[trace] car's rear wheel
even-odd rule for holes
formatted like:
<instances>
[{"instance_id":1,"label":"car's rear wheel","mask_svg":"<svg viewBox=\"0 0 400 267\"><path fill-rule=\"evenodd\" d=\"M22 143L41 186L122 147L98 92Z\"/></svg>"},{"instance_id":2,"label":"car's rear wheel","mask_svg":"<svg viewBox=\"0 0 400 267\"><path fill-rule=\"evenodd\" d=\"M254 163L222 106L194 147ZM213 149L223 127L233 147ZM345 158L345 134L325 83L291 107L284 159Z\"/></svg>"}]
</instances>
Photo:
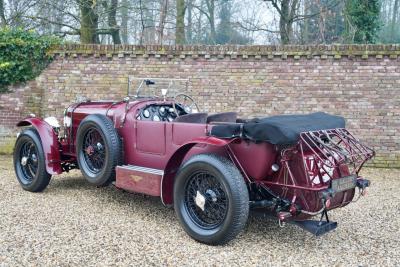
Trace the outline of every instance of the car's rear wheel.
<instances>
[{"instance_id":1,"label":"car's rear wheel","mask_svg":"<svg viewBox=\"0 0 400 267\"><path fill-rule=\"evenodd\" d=\"M39 192L44 190L50 182L51 175L46 172L45 157L39 135L32 127L21 132L17 139L14 150L14 154L13 156L15 173L19 182L23 189L32 192Z\"/></svg>"},{"instance_id":2,"label":"car's rear wheel","mask_svg":"<svg viewBox=\"0 0 400 267\"><path fill-rule=\"evenodd\" d=\"M213 155L201 154L194 156L183 165L177 174L174 185L174 207L178 218L186 232L193 238L200 242L213 245L220 245L228 242L237 236L244 227L248 218L249 208L249 198L248 191L243 178L241 174L233 163L224 158Z\"/></svg>"},{"instance_id":3,"label":"car's rear wheel","mask_svg":"<svg viewBox=\"0 0 400 267\"><path fill-rule=\"evenodd\" d=\"M121 151L120 150L120 140L112 122L108 117L100 114L94 114L86 117L81 123L77 132L77 151L78 163L82 173L89 182L98 186L104 186L109 184L115 177L115 168L119 163Z\"/></svg>"}]
</instances>

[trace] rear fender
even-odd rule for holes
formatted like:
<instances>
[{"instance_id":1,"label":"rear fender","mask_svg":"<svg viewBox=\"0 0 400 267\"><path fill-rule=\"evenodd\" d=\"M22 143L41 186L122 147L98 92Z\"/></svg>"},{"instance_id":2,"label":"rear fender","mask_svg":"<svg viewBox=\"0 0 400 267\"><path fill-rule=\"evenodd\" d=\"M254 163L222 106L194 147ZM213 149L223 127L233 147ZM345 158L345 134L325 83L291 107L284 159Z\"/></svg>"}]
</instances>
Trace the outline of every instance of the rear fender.
<instances>
[{"instance_id":1,"label":"rear fender","mask_svg":"<svg viewBox=\"0 0 400 267\"><path fill-rule=\"evenodd\" d=\"M185 157L190 150L197 144L201 144L219 147L223 147L231 143L237 139L221 139L214 137L200 137L182 145L179 149L176 150L169 160L164 171L164 175L161 182L161 198L164 205L173 205L173 188L174 180L175 176Z\"/></svg>"},{"instance_id":2,"label":"rear fender","mask_svg":"<svg viewBox=\"0 0 400 267\"><path fill-rule=\"evenodd\" d=\"M36 129L40 137L40 138L45 156L45 160L46 170L50 175L58 174L62 173L62 169L60 157L60 154L58 138L52 127L47 123L43 120L39 118L27 118L17 123L17 127L27 126L31 126Z\"/></svg>"}]
</instances>

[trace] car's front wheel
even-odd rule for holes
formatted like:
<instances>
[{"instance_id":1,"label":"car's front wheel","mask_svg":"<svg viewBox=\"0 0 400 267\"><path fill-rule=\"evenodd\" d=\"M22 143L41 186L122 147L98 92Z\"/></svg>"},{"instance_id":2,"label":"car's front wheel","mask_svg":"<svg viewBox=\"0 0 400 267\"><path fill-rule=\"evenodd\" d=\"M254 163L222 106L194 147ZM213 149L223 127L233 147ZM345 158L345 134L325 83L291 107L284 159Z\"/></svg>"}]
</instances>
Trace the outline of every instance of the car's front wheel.
<instances>
[{"instance_id":1,"label":"car's front wheel","mask_svg":"<svg viewBox=\"0 0 400 267\"><path fill-rule=\"evenodd\" d=\"M29 128L21 132L17 139L14 150L14 154L13 156L15 173L20 184L24 190L35 192L39 192L44 190L50 182L51 176L46 170L45 155L42 146L40 138L36 130Z\"/></svg>"},{"instance_id":2,"label":"car's front wheel","mask_svg":"<svg viewBox=\"0 0 400 267\"><path fill-rule=\"evenodd\" d=\"M180 169L176 177L174 185L174 207L178 218L186 232L193 238L200 242L212 245L220 245L228 242L237 236L244 227L247 221L249 210L249 197L247 187L241 174L233 163L222 157L204 154L194 156L185 163Z\"/></svg>"}]
</instances>

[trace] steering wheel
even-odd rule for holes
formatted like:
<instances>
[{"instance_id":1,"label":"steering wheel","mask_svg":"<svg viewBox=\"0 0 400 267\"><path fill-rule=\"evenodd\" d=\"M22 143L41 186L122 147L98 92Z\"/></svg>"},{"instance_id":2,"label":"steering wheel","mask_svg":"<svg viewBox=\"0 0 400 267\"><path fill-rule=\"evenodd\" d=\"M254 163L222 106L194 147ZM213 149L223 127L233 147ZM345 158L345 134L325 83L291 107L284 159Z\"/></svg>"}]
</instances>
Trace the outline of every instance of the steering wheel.
<instances>
[{"instance_id":1,"label":"steering wheel","mask_svg":"<svg viewBox=\"0 0 400 267\"><path fill-rule=\"evenodd\" d=\"M176 103L179 103L187 114L192 113L194 106L196 109L198 113L199 109L199 108L197 104L192 97L182 93L180 93L176 95L175 94L172 105L175 113L178 116L180 116L176 108Z\"/></svg>"}]
</instances>

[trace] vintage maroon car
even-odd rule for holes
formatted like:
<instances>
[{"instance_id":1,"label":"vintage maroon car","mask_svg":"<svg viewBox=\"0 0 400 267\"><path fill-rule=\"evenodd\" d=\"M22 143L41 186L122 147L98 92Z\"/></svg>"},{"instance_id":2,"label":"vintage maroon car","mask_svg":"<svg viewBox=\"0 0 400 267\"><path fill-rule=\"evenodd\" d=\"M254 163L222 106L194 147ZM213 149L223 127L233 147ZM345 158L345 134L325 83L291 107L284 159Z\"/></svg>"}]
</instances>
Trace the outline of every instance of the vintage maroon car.
<instances>
[{"instance_id":1,"label":"vintage maroon car","mask_svg":"<svg viewBox=\"0 0 400 267\"><path fill-rule=\"evenodd\" d=\"M345 127L344 118L320 112L306 115L284 115L250 119L239 119L236 112L209 114L200 112L197 105L189 95L180 93L168 98L174 80L169 80L168 85L161 86L161 96L143 96L145 91L162 83L162 79L137 79L139 83L136 95L129 95L120 102L83 100L71 105L65 111L63 128L54 117L43 119L31 116L16 124L23 128L17 139L14 154L14 163L16 175L23 189L33 192L45 190L52 176L78 167L87 181L97 186L113 185L123 190L160 197L163 204L174 207L177 216L185 231L196 240L209 244L223 244L234 238L244 227L251 209L275 216L280 224L287 222L296 224L318 236L337 227L337 223L329 220L327 211L342 207L353 201L357 190L359 196L364 194L370 182L358 175L363 164L374 155L374 151L359 142ZM321 215L320 220L310 220L315 215Z\"/></svg>"}]
</instances>

